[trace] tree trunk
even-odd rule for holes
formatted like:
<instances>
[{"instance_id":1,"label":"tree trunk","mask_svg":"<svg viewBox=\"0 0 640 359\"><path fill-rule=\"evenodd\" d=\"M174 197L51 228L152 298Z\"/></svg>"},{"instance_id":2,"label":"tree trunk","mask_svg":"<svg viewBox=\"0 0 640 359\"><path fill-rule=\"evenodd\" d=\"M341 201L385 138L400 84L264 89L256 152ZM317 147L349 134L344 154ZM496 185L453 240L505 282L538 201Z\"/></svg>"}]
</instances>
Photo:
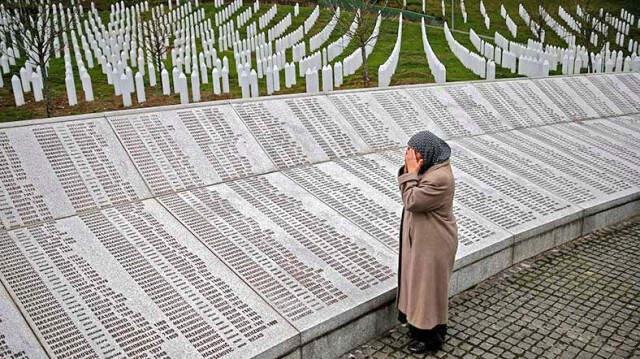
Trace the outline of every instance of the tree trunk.
<instances>
[{"instance_id":1,"label":"tree trunk","mask_svg":"<svg viewBox=\"0 0 640 359\"><path fill-rule=\"evenodd\" d=\"M49 91L49 81L47 73L46 75L46 70L41 70L42 77L43 83L43 92L45 104L45 110L46 116L47 118L51 117L51 101Z\"/></svg>"},{"instance_id":2,"label":"tree trunk","mask_svg":"<svg viewBox=\"0 0 640 359\"><path fill-rule=\"evenodd\" d=\"M368 87L369 83L368 68L368 57L366 54L366 43L363 43L361 47L362 56L363 60L363 78L364 88Z\"/></svg>"}]
</instances>

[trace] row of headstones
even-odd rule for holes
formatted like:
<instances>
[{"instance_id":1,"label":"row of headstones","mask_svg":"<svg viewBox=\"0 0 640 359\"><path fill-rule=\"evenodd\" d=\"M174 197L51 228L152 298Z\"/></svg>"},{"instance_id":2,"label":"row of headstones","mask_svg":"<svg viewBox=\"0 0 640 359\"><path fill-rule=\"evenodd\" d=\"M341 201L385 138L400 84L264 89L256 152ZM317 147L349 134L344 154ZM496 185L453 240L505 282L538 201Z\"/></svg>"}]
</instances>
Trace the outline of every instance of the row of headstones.
<instances>
[{"instance_id":1,"label":"row of headstones","mask_svg":"<svg viewBox=\"0 0 640 359\"><path fill-rule=\"evenodd\" d=\"M312 52L321 47L329 38L333 32L335 28L340 17L340 7L337 7L332 17L325 27L320 31L316 34L310 37L309 42L309 50Z\"/></svg>"},{"instance_id":2,"label":"row of headstones","mask_svg":"<svg viewBox=\"0 0 640 359\"><path fill-rule=\"evenodd\" d=\"M287 29L291 26L292 22L292 14L288 13L287 15L272 27L267 30L267 37L269 42L271 42L278 38L285 33Z\"/></svg>"},{"instance_id":3,"label":"row of headstones","mask_svg":"<svg viewBox=\"0 0 640 359\"><path fill-rule=\"evenodd\" d=\"M486 74L486 60L481 56L476 53L470 51L456 40L450 30L446 21L445 20L443 28L445 34L445 38L449 47L456 57L463 65L463 66L482 78L485 78Z\"/></svg>"},{"instance_id":4,"label":"row of headstones","mask_svg":"<svg viewBox=\"0 0 640 359\"><path fill-rule=\"evenodd\" d=\"M400 14L396 41L393 48L391 53L388 58L383 64L379 66L378 71L378 87L386 87L390 85L392 75L394 74L396 69L399 58L399 54L401 46L402 37L403 21L403 17L401 12Z\"/></svg>"},{"instance_id":5,"label":"row of headstones","mask_svg":"<svg viewBox=\"0 0 640 359\"><path fill-rule=\"evenodd\" d=\"M223 24L232 17L234 13L238 11L243 5L243 0L234 0L230 3L220 11L219 11L214 14L215 26L219 26Z\"/></svg>"},{"instance_id":6,"label":"row of headstones","mask_svg":"<svg viewBox=\"0 0 640 359\"><path fill-rule=\"evenodd\" d=\"M521 3L518 6L518 13L521 18L524 22L529 28L532 33L539 41L544 42L545 36L545 30L540 28L542 25L533 20L528 12Z\"/></svg>"},{"instance_id":7,"label":"row of headstones","mask_svg":"<svg viewBox=\"0 0 640 359\"><path fill-rule=\"evenodd\" d=\"M236 16L235 22L239 28L244 26L253 16L253 7L249 7Z\"/></svg>"},{"instance_id":8,"label":"row of headstones","mask_svg":"<svg viewBox=\"0 0 640 359\"><path fill-rule=\"evenodd\" d=\"M628 15L622 17L622 19L612 15L607 12L604 16L604 21L609 24L619 32L625 33L623 34L629 35L630 28L633 22L633 15L628 13ZM621 9L622 12L625 9Z\"/></svg>"},{"instance_id":9,"label":"row of headstones","mask_svg":"<svg viewBox=\"0 0 640 359\"><path fill-rule=\"evenodd\" d=\"M251 89L258 85L252 85L252 74L255 72L256 81L262 77L260 73L268 78L266 81L268 94L272 94L272 89L276 87L276 82L280 77L278 71L274 71L274 68L279 69L283 68L276 65L271 67L270 63L274 65L276 61L267 57L266 63L259 58L261 66L257 67L258 71L251 69L250 64L245 54L245 60L239 74L244 80L239 80L239 82L244 84L244 97L250 97L254 93ZM325 73L331 68L327 56L326 48L321 52L318 51L311 55L300 59L300 76L305 76L308 80L306 85L311 92L317 87L315 81L317 68L322 68ZM326 85L323 84L323 89L332 89L335 84L339 86L342 82L343 77L354 73L357 68L352 69L350 73L343 69L342 63L338 62L331 71L334 79L329 87L329 82L325 81ZM285 71L285 80L286 86L295 84L296 69L295 62L285 63L284 67ZM381 20L381 15L379 15L372 36L372 40L367 47L367 57L373 49L379 31ZM357 55L351 57L360 59L359 67L362 63L359 48L351 55ZM267 70L262 67L266 65L269 70L270 68L271 76L267 76ZM269 44L266 49L271 49ZM344 60L347 62L349 56Z\"/></svg>"},{"instance_id":10,"label":"row of headstones","mask_svg":"<svg viewBox=\"0 0 640 359\"><path fill-rule=\"evenodd\" d=\"M359 47L350 54L345 57L342 62L344 77L349 76L353 74L362 66L363 62L363 58L362 49ZM368 58L375 47L378 37L380 29L382 18L381 13L379 13L374 28L370 37L366 44L365 48L365 52L364 56Z\"/></svg>"},{"instance_id":11,"label":"row of headstones","mask_svg":"<svg viewBox=\"0 0 640 359\"><path fill-rule=\"evenodd\" d=\"M343 82L342 64L338 61L333 67L329 64L324 66L319 70L315 68L308 68L305 74L305 85L307 93L315 93L319 92L320 86L320 72L322 80L322 92L328 92L333 91L335 87L340 87ZM244 68L241 73L239 82L241 89L242 98L259 97L259 76L255 69L248 71ZM266 93L270 95L281 90L280 78L280 73L281 69L276 65L272 67L268 67L265 74ZM296 84L296 72L295 63L286 63L284 68L285 82L285 87L288 88Z\"/></svg>"},{"instance_id":12,"label":"row of headstones","mask_svg":"<svg viewBox=\"0 0 640 359\"><path fill-rule=\"evenodd\" d=\"M508 29L512 35L513 39L517 37L517 26L507 12L506 9L503 4L501 4L500 9L500 14L503 19L505 19L506 25Z\"/></svg>"},{"instance_id":13,"label":"row of headstones","mask_svg":"<svg viewBox=\"0 0 640 359\"><path fill-rule=\"evenodd\" d=\"M479 6L480 8L481 15L482 15L484 19L484 23L487 30L490 29L490 19L486 11L486 8L482 0L480 0Z\"/></svg>"},{"instance_id":14,"label":"row of headstones","mask_svg":"<svg viewBox=\"0 0 640 359\"><path fill-rule=\"evenodd\" d=\"M570 47L575 47L576 43L576 36L567 29L562 25L555 20L542 6L539 6L539 12L541 17L558 37L564 41Z\"/></svg>"},{"instance_id":15,"label":"row of headstones","mask_svg":"<svg viewBox=\"0 0 640 359\"><path fill-rule=\"evenodd\" d=\"M560 5L559 4L558 10L558 14L561 19L565 21L574 32L579 32L580 30L581 25Z\"/></svg>"},{"instance_id":16,"label":"row of headstones","mask_svg":"<svg viewBox=\"0 0 640 359\"><path fill-rule=\"evenodd\" d=\"M427 37L425 23L423 17L421 20L421 29L422 33L423 47L427 60L430 70L435 79L436 83L446 83L446 68L440 61L437 57L432 49Z\"/></svg>"},{"instance_id":17,"label":"row of headstones","mask_svg":"<svg viewBox=\"0 0 640 359\"><path fill-rule=\"evenodd\" d=\"M273 4L272 7L259 17L258 22L258 26L260 30L264 29L268 24L276 15L278 10L277 8L277 4Z\"/></svg>"},{"instance_id":18,"label":"row of headstones","mask_svg":"<svg viewBox=\"0 0 640 359\"><path fill-rule=\"evenodd\" d=\"M306 18L303 24L304 32L305 36L313 26L319 17L320 13L320 9L318 4L307 18L307 20Z\"/></svg>"},{"instance_id":19,"label":"row of headstones","mask_svg":"<svg viewBox=\"0 0 640 359\"><path fill-rule=\"evenodd\" d=\"M341 54L351 41L351 35L356 33L357 29L359 25L359 15L356 14L350 26L349 30L344 33L344 34L334 41L327 46L327 57L330 62ZM357 9L358 13L361 10Z\"/></svg>"},{"instance_id":20,"label":"row of headstones","mask_svg":"<svg viewBox=\"0 0 640 359\"><path fill-rule=\"evenodd\" d=\"M621 8L620 11L620 18L628 23L633 24L635 24L634 23L636 19L635 15L623 8ZM640 27L640 18L638 18L637 25L639 29Z\"/></svg>"},{"instance_id":21,"label":"row of headstones","mask_svg":"<svg viewBox=\"0 0 640 359\"><path fill-rule=\"evenodd\" d=\"M279 51L284 51L292 44L302 39L303 37L302 25L295 31L286 35L283 39L277 39L277 37L281 36L292 23L291 14L289 14L275 26L268 30L270 40L275 40L277 44L276 49ZM232 44L234 53L241 53L248 50L251 51L255 51L256 47L267 43L267 39L264 32L257 33L256 31L247 31L247 37L244 39L237 38ZM298 16L299 12L294 10L294 16ZM294 9L298 9L297 2Z\"/></svg>"}]
</instances>

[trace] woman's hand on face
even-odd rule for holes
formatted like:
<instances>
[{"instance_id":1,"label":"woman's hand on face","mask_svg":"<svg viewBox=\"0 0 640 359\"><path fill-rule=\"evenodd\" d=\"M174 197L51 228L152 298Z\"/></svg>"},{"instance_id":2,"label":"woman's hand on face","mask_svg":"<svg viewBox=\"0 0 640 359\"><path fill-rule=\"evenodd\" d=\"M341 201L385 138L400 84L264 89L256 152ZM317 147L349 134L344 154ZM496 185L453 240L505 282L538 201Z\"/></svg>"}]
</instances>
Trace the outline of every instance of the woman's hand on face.
<instances>
[{"instance_id":1,"label":"woman's hand on face","mask_svg":"<svg viewBox=\"0 0 640 359\"><path fill-rule=\"evenodd\" d=\"M413 148L408 148L405 154L405 168L407 173L417 174L422 166L423 161Z\"/></svg>"}]
</instances>

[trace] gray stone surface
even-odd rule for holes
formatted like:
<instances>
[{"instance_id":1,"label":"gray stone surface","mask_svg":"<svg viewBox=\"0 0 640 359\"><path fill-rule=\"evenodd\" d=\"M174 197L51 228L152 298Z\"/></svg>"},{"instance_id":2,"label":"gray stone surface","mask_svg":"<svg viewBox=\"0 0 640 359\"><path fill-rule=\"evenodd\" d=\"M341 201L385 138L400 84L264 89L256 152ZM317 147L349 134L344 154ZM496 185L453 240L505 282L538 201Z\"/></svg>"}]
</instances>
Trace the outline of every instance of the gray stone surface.
<instances>
[{"instance_id":1,"label":"gray stone surface","mask_svg":"<svg viewBox=\"0 0 640 359\"><path fill-rule=\"evenodd\" d=\"M395 254L373 238L315 198L279 172L221 185L159 198L161 203L170 211L210 249L301 332L301 339L305 342L366 312L376 299L395 287Z\"/></svg>"},{"instance_id":2,"label":"gray stone surface","mask_svg":"<svg viewBox=\"0 0 640 359\"><path fill-rule=\"evenodd\" d=\"M252 289L237 277L153 199L141 203L129 204L26 228L10 230L0 242L3 255L0 261L0 276L50 356L97 356L146 354L156 356L164 354L173 357L222 355L239 358L254 356L271 357L288 352L298 344L298 334L287 322L255 294Z\"/></svg>"},{"instance_id":3,"label":"gray stone surface","mask_svg":"<svg viewBox=\"0 0 640 359\"><path fill-rule=\"evenodd\" d=\"M221 105L127 116L107 118L150 188L157 194L207 185L272 171L276 168L229 105Z\"/></svg>"},{"instance_id":4,"label":"gray stone surface","mask_svg":"<svg viewBox=\"0 0 640 359\"><path fill-rule=\"evenodd\" d=\"M0 286L0 357L5 358L16 358L25 357L38 358L47 356L38 342L36 337L28 326L23 316L16 306L3 286ZM7 240L6 233L0 233L0 240Z\"/></svg>"},{"instance_id":5,"label":"gray stone surface","mask_svg":"<svg viewBox=\"0 0 640 359\"><path fill-rule=\"evenodd\" d=\"M0 297L8 317L17 318L14 305L28 324L6 342L18 349L40 348L53 357L87 353L133 355L137 349L155 356L163 352L172 357L222 355L242 357L333 357L390 326L396 289L398 232L402 202L396 178L408 137L425 128L447 139L453 148L452 165L456 179L455 214L458 220L460 242L449 290L453 295L518 262L598 228L637 213L640 194L640 104L640 75L629 73L527 80L523 79L338 92L330 95L297 95L114 112L105 114L0 125L0 220L7 231L0 233L0 279L11 297ZM31 327L43 346L28 332ZM7 333L0 321L0 334Z\"/></svg>"},{"instance_id":6,"label":"gray stone surface","mask_svg":"<svg viewBox=\"0 0 640 359\"><path fill-rule=\"evenodd\" d=\"M290 98L282 100L274 99L234 104L234 109L279 169L342 157L368 152L368 147L325 96L309 96Z\"/></svg>"},{"instance_id":7,"label":"gray stone surface","mask_svg":"<svg viewBox=\"0 0 640 359\"><path fill-rule=\"evenodd\" d=\"M41 221L68 216L83 211L110 206L119 203L128 202L150 197L149 192L104 119L95 119L63 122L0 129L0 166L5 173L0 179L0 197L2 202L0 214L0 221L5 228L9 228L37 223Z\"/></svg>"}]
</instances>

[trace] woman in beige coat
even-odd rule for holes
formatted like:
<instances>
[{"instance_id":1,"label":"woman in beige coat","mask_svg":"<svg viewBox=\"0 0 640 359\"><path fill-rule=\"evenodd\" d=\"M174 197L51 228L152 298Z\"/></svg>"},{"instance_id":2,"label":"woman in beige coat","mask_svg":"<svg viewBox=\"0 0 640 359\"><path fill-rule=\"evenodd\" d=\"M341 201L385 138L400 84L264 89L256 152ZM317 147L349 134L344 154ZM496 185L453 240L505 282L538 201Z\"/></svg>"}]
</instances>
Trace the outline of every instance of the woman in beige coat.
<instances>
[{"instance_id":1,"label":"woman in beige coat","mask_svg":"<svg viewBox=\"0 0 640 359\"><path fill-rule=\"evenodd\" d=\"M398 280L396 303L399 313L398 320L403 323L408 323L412 339L407 348L414 353L422 353L441 349L446 334L448 315L448 302L449 280L453 267L458 246L456 218L453 213L453 201L455 184L449 159L451 151L447 143L429 131L423 131L414 135L408 142L408 148L405 154L405 164L398 170L398 180L404 206L401 219Z\"/></svg>"}]
</instances>

